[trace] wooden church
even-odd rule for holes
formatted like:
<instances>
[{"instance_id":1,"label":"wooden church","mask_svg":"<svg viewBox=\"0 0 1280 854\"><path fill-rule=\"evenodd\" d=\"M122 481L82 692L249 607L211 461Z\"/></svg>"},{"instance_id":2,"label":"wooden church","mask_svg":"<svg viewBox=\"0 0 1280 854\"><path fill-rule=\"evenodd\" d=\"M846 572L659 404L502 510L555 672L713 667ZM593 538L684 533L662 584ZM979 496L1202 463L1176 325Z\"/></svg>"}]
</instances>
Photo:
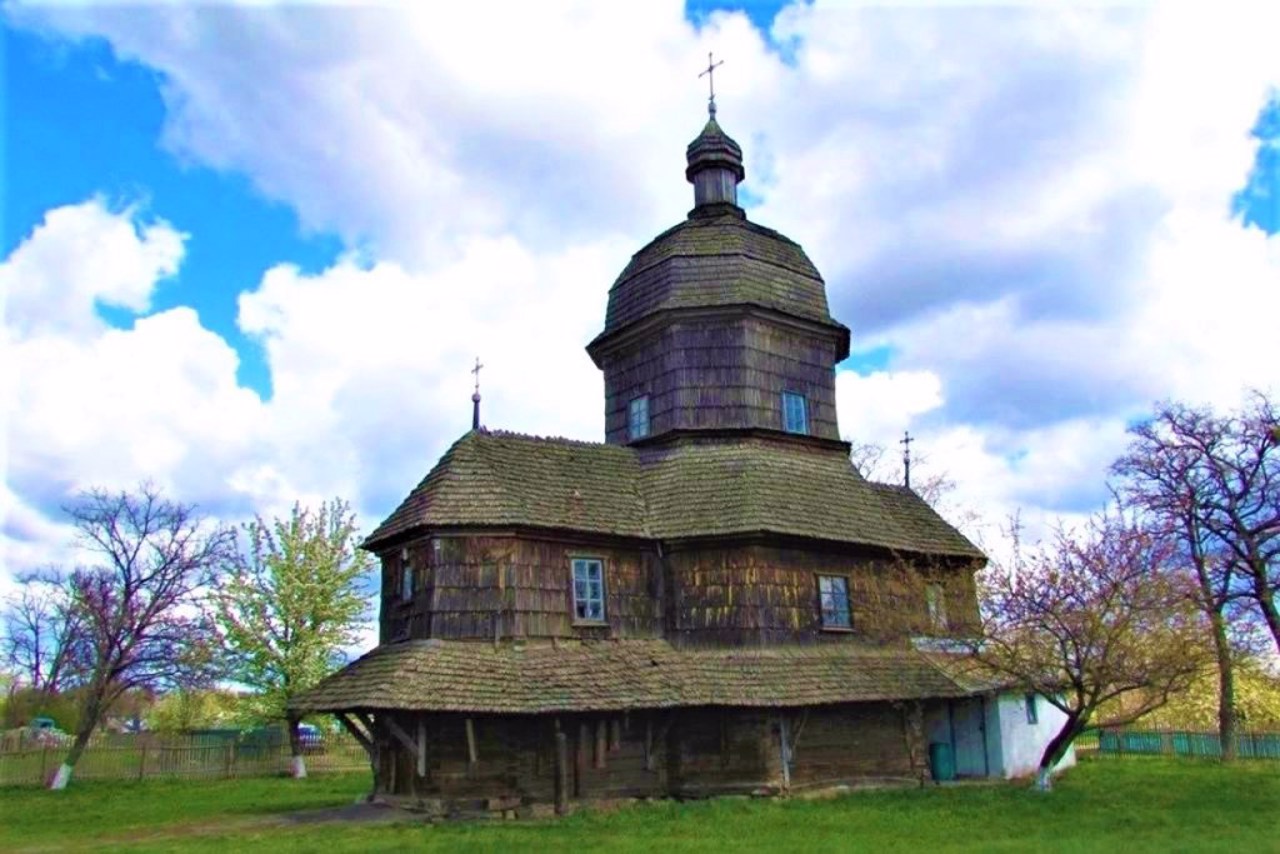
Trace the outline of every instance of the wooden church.
<instances>
[{"instance_id":1,"label":"wooden church","mask_svg":"<svg viewBox=\"0 0 1280 854\"><path fill-rule=\"evenodd\" d=\"M686 151L695 204L687 217L636 253L611 288L603 331L586 348L605 378L605 443L586 443L475 428L461 437L363 545L381 560L380 644L297 700L293 714L335 713L371 754L376 794L438 810L561 811L592 799L784 792L805 787L928 778L928 742L949 737L958 755L957 717L981 715L982 691L922 649L921 639L964 635L978 620L974 575L984 555L909 489L867 481L853 468L836 420L835 367L849 352L849 329L830 315L823 280L799 244L748 219L736 198L744 173L741 148L717 124L713 99L707 124Z\"/></svg>"}]
</instances>

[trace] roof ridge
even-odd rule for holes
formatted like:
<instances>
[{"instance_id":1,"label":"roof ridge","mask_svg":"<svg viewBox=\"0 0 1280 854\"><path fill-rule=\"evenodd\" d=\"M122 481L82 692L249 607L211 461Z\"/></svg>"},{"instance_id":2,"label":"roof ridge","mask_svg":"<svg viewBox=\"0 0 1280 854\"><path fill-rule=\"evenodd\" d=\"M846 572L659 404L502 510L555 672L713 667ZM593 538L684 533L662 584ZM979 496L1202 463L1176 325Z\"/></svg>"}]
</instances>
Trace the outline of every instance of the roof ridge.
<instances>
[{"instance_id":1,"label":"roof ridge","mask_svg":"<svg viewBox=\"0 0 1280 854\"><path fill-rule=\"evenodd\" d=\"M559 445L604 448L617 448L621 450L629 451L632 449L607 443L559 436L546 436L501 429L481 428L477 431L471 431L487 437Z\"/></svg>"}]
</instances>

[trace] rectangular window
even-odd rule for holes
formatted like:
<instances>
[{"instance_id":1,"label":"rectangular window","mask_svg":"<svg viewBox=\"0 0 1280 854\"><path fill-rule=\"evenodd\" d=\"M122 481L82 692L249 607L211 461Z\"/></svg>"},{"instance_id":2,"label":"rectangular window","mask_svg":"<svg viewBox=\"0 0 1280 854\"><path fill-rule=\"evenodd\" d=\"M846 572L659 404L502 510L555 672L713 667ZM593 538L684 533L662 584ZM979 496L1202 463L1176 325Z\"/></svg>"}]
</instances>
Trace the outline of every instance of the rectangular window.
<instances>
[{"instance_id":1,"label":"rectangular window","mask_svg":"<svg viewBox=\"0 0 1280 854\"><path fill-rule=\"evenodd\" d=\"M605 620L603 565L600 559L575 559L572 561L574 618L581 621L601 622Z\"/></svg>"},{"instance_id":2,"label":"rectangular window","mask_svg":"<svg viewBox=\"0 0 1280 854\"><path fill-rule=\"evenodd\" d=\"M831 576L819 575L818 579L822 625L825 628L851 628L851 619L847 578L840 576Z\"/></svg>"},{"instance_id":3,"label":"rectangular window","mask_svg":"<svg viewBox=\"0 0 1280 854\"><path fill-rule=\"evenodd\" d=\"M942 631L947 629L947 621L945 597L945 592L943 586L937 583L927 585L925 591L927 609L930 626L933 630Z\"/></svg>"},{"instance_id":4,"label":"rectangular window","mask_svg":"<svg viewBox=\"0 0 1280 854\"><path fill-rule=\"evenodd\" d=\"M401 553L401 599L406 601L412 599L415 591L414 569L411 562L408 549L404 549Z\"/></svg>"},{"instance_id":5,"label":"rectangular window","mask_svg":"<svg viewBox=\"0 0 1280 854\"><path fill-rule=\"evenodd\" d=\"M649 403L649 397L645 395L631 400L629 408L629 437L633 440L648 437L650 430Z\"/></svg>"},{"instance_id":6,"label":"rectangular window","mask_svg":"<svg viewBox=\"0 0 1280 854\"><path fill-rule=\"evenodd\" d=\"M793 392L782 392L783 428L786 432L800 434L808 434L806 398L801 394Z\"/></svg>"},{"instance_id":7,"label":"rectangular window","mask_svg":"<svg viewBox=\"0 0 1280 854\"><path fill-rule=\"evenodd\" d=\"M1034 725L1038 723L1037 698L1034 693L1029 693L1025 695L1026 718L1028 725Z\"/></svg>"}]
</instances>

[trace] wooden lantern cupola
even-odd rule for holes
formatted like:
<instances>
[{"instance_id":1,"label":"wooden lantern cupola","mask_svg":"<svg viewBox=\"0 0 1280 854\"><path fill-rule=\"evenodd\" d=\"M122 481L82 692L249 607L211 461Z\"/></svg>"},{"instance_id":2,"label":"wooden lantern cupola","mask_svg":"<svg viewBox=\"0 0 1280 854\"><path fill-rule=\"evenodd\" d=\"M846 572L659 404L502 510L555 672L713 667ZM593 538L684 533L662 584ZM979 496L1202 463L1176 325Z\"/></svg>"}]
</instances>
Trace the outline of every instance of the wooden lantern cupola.
<instances>
[{"instance_id":1,"label":"wooden lantern cupola","mask_svg":"<svg viewBox=\"0 0 1280 854\"><path fill-rule=\"evenodd\" d=\"M715 106L713 101L709 108L709 119L702 131L687 147L686 157L687 161L686 179L695 186L695 207L690 215L708 214L715 215L714 206L728 205L744 216L737 203L737 186L745 177L741 146L721 129L715 118Z\"/></svg>"},{"instance_id":2,"label":"wooden lantern cupola","mask_svg":"<svg viewBox=\"0 0 1280 854\"><path fill-rule=\"evenodd\" d=\"M720 127L712 98L707 123L687 148L685 177L694 187L694 206L685 221L664 232L635 254L610 290L604 330L588 346L588 352L605 376L606 443L651 446L693 437L705 440L775 434L823 444L840 441L836 418L834 368L849 352L849 329L831 318L823 279L800 246L779 233L751 222L738 203L737 186L745 177L742 147Z\"/></svg>"}]
</instances>

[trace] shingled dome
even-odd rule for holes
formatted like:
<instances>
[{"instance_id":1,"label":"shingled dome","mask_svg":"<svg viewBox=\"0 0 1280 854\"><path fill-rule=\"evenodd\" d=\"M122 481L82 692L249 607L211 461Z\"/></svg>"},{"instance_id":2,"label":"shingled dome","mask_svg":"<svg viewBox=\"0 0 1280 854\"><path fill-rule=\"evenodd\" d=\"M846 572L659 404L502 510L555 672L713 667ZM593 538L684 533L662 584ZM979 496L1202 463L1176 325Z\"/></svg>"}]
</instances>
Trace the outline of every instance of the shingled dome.
<instances>
[{"instance_id":1,"label":"shingled dome","mask_svg":"<svg viewBox=\"0 0 1280 854\"><path fill-rule=\"evenodd\" d=\"M666 231L636 253L610 290L603 338L660 310L750 304L836 326L830 315L823 280L801 247L777 232L747 221L741 211L726 205L695 210L688 220Z\"/></svg>"},{"instance_id":2,"label":"shingled dome","mask_svg":"<svg viewBox=\"0 0 1280 854\"><path fill-rule=\"evenodd\" d=\"M687 220L664 232L635 254L610 290L605 328L595 343L640 320L662 310L739 305L760 306L845 330L830 317L823 279L800 245L773 230L750 222L737 204L736 185L744 176L741 147L721 129L713 116L688 147L686 178L695 186L695 205Z\"/></svg>"}]
</instances>

